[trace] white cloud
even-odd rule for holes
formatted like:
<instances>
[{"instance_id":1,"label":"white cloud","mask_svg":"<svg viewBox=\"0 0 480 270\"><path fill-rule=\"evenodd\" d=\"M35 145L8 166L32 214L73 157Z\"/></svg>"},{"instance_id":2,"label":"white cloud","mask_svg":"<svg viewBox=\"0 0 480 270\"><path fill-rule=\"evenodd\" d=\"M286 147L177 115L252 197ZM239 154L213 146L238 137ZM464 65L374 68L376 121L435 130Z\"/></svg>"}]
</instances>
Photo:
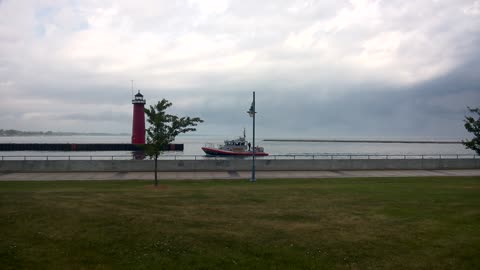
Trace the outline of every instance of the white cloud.
<instances>
[{"instance_id":1,"label":"white cloud","mask_svg":"<svg viewBox=\"0 0 480 270\"><path fill-rule=\"evenodd\" d=\"M356 0L339 2L335 1L229 1L225 0L143 1L11 1L0 1L0 94L16 92L15 100L1 99L0 106L3 111L12 110L11 115L29 115L21 121L28 122L35 118L46 122L52 115L79 112L88 108L89 112L109 111L108 107L121 102L124 94L128 95L131 78L140 88L160 97L170 93L182 108L205 106L206 110L217 108L208 103L210 93L236 96L240 90L263 89L271 96L284 96L287 92L309 89L311 95L323 100L332 95L344 95L365 89L365 85L386 90L407 89L444 77L467 64L479 55L477 44L480 38L479 15L480 1L420 1L416 2ZM46 102L61 101L67 105L57 112L53 105L44 107ZM0 117L0 124L4 125L10 122ZM20 104L16 108L6 102ZM182 96L174 96L181 92L188 93ZM123 113L129 106L127 99ZM96 91L103 91L98 95L92 95Z\"/></svg>"},{"instance_id":2,"label":"white cloud","mask_svg":"<svg viewBox=\"0 0 480 270\"><path fill-rule=\"evenodd\" d=\"M350 0L350 6L343 8L338 12L334 18L325 22L322 27L324 32L329 33L335 33L352 27L353 26L358 27L358 25L365 25L369 27L373 27L378 26L381 22L381 16L379 8L379 1L363 0Z\"/></svg>"},{"instance_id":3,"label":"white cloud","mask_svg":"<svg viewBox=\"0 0 480 270\"><path fill-rule=\"evenodd\" d=\"M469 15L476 16L480 15L480 1L476 0L478 1L473 2L472 4L467 6L462 9L464 13Z\"/></svg>"},{"instance_id":4,"label":"white cloud","mask_svg":"<svg viewBox=\"0 0 480 270\"><path fill-rule=\"evenodd\" d=\"M213 15L221 14L227 10L229 4L229 0L189 0L189 4L192 6L198 7L198 8L203 16L207 17Z\"/></svg>"},{"instance_id":5,"label":"white cloud","mask_svg":"<svg viewBox=\"0 0 480 270\"><path fill-rule=\"evenodd\" d=\"M351 58L353 64L366 69L370 69L376 74L380 74L390 77L392 81L406 84L417 83L434 78L444 74L457 66L453 53L454 48L437 47L438 44L433 44L424 33L415 31L411 32L394 32L382 32L372 38L367 40L362 43L362 53Z\"/></svg>"}]
</instances>

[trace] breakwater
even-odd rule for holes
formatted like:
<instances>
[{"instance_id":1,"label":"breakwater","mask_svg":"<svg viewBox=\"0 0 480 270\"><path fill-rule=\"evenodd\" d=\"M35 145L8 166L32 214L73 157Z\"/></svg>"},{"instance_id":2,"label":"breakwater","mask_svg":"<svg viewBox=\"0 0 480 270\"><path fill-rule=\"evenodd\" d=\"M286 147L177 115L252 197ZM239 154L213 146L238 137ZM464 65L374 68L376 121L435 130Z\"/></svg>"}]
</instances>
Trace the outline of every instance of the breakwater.
<instances>
[{"instance_id":1,"label":"breakwater","mask_svg":"<svg viewBox=\"0 0 480 270\"><path fill-rule=\"evenodd\" d=\"M384 143L382 144L391 143L414 144L462 144L462 141L433 140L363 140L341 139L265 139L262 141L271 142L309 142L332 143Z\"/></svg>"},{"instance_id":2,"label":"breakwater","mask_svg":"<svg viewBox=\"0 0 480 270\"><path fill-rule=\"evenodd\" d=\"M480 159L475 158L457 159L367 159L311 160L257 160L256 165L256 169L260 171L290 171L367 170L430 170L453 169L480 169ZM0 173L17 172L132 172L153 171L155 167L154 160L40 160L27 160L23 161L13 160L0 161ZM158 171L186 172L191 171L247 171L251 169L252 164L252 160L218 160L212 159L210 160L162 160L158 161Z\"/></svg>"},{"instance_id":3,"label":"breakwater","mask_svg":"<svg viewBox=\"0 0 480 270\"><path fill-rule=\"evenodd\" d=\"M5 151L142 151L142 145L119 143L0 143L0 152ZM184 151L184 144L171 144L164 147L163 151Z\"/></svg>"}]
</instances>

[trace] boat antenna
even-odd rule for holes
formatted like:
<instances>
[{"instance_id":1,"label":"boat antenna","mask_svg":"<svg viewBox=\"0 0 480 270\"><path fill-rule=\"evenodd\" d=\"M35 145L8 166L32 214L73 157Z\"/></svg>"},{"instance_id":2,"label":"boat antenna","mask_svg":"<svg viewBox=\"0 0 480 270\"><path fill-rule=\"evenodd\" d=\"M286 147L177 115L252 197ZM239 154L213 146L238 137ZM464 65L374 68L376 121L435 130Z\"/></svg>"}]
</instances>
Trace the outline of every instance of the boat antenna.
<instances>
[{"instance_id":1,"label":"boat antenna","mask_svg":"<svg viewBox=\"0 0 480 270\"><path fill-rule=\"evenodd\" d=\"M244 139L246 139L246 133L245 126L243 131Z\"/></svg>"}]
</instances>

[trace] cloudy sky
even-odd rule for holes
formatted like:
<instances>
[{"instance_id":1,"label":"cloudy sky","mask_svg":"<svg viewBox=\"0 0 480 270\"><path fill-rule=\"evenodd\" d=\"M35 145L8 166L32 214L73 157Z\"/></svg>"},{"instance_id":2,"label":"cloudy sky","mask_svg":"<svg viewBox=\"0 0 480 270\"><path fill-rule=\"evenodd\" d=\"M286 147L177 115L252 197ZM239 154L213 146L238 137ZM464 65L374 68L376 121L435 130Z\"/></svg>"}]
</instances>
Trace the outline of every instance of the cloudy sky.
<instances>
[{"instance_id":1,"label":"cloudy sky","mask_svg":"<svg viewBox=\"0 0 480 270\"><path fill-rule=\"evenodd\" d=\"M258 135L265 137L302 137L325 138L329 137L454 138L467 138L462 122L468 107L480 107L480 1L455 0L417 1L388 0L314 1L191 0L181 1L33 0L0 0L0 128L6 129L93 132L131 132L131 83L144 94L149 105L165 97L175 104L171 112L181 115L200 116L206 121L198 129L199 134L239 134L244 127L250 127L251 121L246 112L251 102L252 91L256 91Z\"/></svg>"}]
</instances>

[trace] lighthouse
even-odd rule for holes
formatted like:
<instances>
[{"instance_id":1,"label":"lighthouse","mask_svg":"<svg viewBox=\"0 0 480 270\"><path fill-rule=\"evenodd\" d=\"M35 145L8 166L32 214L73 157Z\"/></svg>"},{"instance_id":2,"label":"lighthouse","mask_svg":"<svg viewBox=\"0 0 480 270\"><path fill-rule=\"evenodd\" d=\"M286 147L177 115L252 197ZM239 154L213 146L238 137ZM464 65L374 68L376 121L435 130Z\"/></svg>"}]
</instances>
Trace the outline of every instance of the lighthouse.
<instances>
[{"instance_id":1,"label":"lighthouse","mask_svg":"<svg viewBox=\"0 0 480 270\"><path fill-rule=\"evenodd\" d=\"M133 114L132 137L132 144L145 144L145 117L144 106L146 102L147 101L143 99L143 95L140 93L140 89L132 101L133 107Z\"/></svg>"}]
</instances>

